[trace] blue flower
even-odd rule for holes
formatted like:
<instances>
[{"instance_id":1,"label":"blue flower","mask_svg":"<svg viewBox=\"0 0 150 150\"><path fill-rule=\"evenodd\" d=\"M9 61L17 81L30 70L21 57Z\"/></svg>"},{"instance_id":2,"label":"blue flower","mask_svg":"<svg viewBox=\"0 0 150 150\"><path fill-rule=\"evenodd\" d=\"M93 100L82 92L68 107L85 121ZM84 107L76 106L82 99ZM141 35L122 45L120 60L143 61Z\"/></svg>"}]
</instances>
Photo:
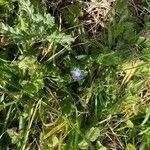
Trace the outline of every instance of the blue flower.
<instances>
[{"instance_id":1,"label":"blue flower","mask_svg":"<svg viewBox=\"0 0 150 150\"><path fill-rule=\"evenodd\" d=\"M78 68L73 71L71 71L71 72L73 79L80 79L84 76L83 75L82 71Z\"/></svg>"}]
</instances>

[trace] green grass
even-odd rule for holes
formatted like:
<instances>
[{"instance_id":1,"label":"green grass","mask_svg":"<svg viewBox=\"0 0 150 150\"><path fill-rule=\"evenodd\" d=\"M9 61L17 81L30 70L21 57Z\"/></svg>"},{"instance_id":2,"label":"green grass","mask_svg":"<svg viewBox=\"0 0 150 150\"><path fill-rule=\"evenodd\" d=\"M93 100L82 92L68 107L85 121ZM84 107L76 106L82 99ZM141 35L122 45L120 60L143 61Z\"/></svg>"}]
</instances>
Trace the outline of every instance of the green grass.
<instances>
[{"instance_id":1,"label":"green grass","mask_svg":"<svg viewBox=\"0 0 150 150\"><path fill-rule=\"evenodd\" d=\"M130 1L124 0L119 0L115 2L112 9L108 15L108 19L105 28L101 28L100 33L96 33L96 38L81 21L86 18L84 1L77 1L72 4L66 1L67 8L61 12L61 18L58 10L52 9L50 3L43 3L40 1L26 0L14 1L0 0L1 21L0 26L0 125L0 150L14 149L21 150L46 150L50 149L67 150L89 150L150 150L150 48L150 4L147 0L138 1L134 7ZM81 69L84 75L82 79L74 80L70 72L77 68ZM65 3L61 3L59 7L64 7Z\"/></svg>"}]
</instances>

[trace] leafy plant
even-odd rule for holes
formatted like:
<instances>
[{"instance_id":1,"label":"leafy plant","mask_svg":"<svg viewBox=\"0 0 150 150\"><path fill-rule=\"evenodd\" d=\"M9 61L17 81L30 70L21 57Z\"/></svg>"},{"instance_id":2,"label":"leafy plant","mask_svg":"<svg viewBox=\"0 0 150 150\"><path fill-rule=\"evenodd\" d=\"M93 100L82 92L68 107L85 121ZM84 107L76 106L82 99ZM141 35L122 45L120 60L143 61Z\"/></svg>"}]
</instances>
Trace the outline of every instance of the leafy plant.
<instances>
[{"instance_id":1,"label":"leafy plant","mask_svg":"<svg viewBox=\"0 0 150 150\"><path fill-rule=\"evenodd\" d=\"M101 28L97 37L84 26L83 20L87 15L84 10L86 9L85 1L66 1L62 3L61 1L35 1L31 0L9 1L2 0L0 3L2 14L2 18L0 32L0 100L0 149L19 149L23 150L30 149L56 149L71 150L86 149L105 150L109 149L128 150L133 150L137 149L144 150L148 150L150 143L149 139L150 123L149 119L150 115L149 102L149 78L150 74L149 67L150 54L149 25L149 4L145 1L141 1L133 5L133 1L119 0L113 3L112 9L107 16L111 19L106 23L105 28Z\"/></svg>"},{"instance_id":2,"label":"leafy plant","mask_svg":"<svg viewBox=\"0 0 150 150\"><path fill-rule=\"evenodd\" d=\"M38 12L36 12L33 6L29 0L26 1L22 0L20 1L19 2L19 9L18 14L19 12L18 21L18 25L14 27L10 27L9 25L5 24L2 23L1 32L1 34L6 36L12 39L16 44L21 45L19 44L30 45L28 46L32 45L38 41L42 42L47 41L49 42L51 46L50 49L55 48L56 44L59 44L63 46L66 44L70 44L73 40L70 35L66 35L63 33L59 33L57 26L55 25L54 18L49 14L48 14L44 11L42 14Z\"/></svg>"}]
</instances>

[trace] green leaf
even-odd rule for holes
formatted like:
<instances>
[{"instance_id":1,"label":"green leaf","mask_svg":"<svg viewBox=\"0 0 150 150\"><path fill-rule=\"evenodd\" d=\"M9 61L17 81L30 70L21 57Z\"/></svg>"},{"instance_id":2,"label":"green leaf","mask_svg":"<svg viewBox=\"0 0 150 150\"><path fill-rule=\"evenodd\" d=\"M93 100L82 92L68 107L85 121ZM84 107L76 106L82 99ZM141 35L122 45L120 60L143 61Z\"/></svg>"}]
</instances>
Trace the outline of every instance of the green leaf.
<instances>
[{"instance_id":1,"label":"green leaf","mask_svg":"<svg viewBox=\"0 0 150 150\"><path fill-rule=\"evenodd\" d=\"M56 135L52 135L52 136L49 141L50 147L53 148L56 146L58 146L56 145L60 142L59 141Z\"/></svg>"},{"instance_id":2,"label":"green leaf","mask_svg":"<svg viewBox=\"0 0 150 150\"><path fill-rule=\"evenodd\" d=\"M74 42L74 38L73 38L69 35L65 35L64 33L60 33L54 32L54 33L49 36L48 37L49 42L50 41L54 41L56 43L60 43L61 45L70 44L72 43L70 42Z\"/></svg>"},{"instance_id":3,"label":"green leaf","mask_svg":"<svg viewBox=\"0 0 150 150\"><path fill-rule=\"evenodd\" d=\"M80 8L79 4L72 4L69 8L70 13L76 17L82 17L83 16L83 12L81 6Z\"/></svg>"},{"instance_id":4,"label":"green leaf","mask_svg":"<svg viewBox=\"0 0 150 150\"><path fill-rule=\"evenodd\" d=\"M126 123L128 128L133 128L134 126L133 122L130 120L129 119Z\"/></svg>"},{"instance_id":5,"label":"green leaf","mask_svg":"<svg viewBox=\"0 0 150 150\"><path fill-rule=\"evenodd\" d=\"M44 87L44 83L42 79L35 79L37 80L30 82L32 81L27 81L23 80L21 83L21 84L23 88L23 90L29 94L37 93L38 91Z\"/></svg>"},{"instance_id":6,"label":"green leaf","mask_svg":"<svg viewBox=\"0 0 150 150\"><path fill-rule=\"evenodd\" d=\"M123 23L118 23L114 28L114 38L116 39L119 35L123 33L124 29Z\"/></svg>"},{"instance_id":7,"label":"green leaf","mask_svg":"<svg viewBox=\"0 0 150 150\"><path fill-rule=\"evenodd\" d=\"M97 127L93 127L88 131L87 132L85 136L85 138L86 138L92 142L96 141L96 140L100 135L100 129ZM79 144L78 144L81 149L87 149L89 145L88 144L84 138Z\"/></svg>"},{"instance_id":8,"label":"green leaf","mask_svg":"<svg viewBox=\"0 0 150 150\"><path fill-rule=\"evenodd\" d=\"M86 137L92 142L96 140L100 135L100 129L97 127L93 127L86 133Z\"/></svg>"},{"instance_id":9,"label":"green leaf","mask_svg":"<svg viewBox=\"0 0 150 150\"><path fill-rule=\"evenodd\" d=\"M11 139L12 144L16 144L20 139L20 135L13 129L7 129L7 132Z\"/></svg>"},{"instance_id":10,"label":"green leaf","mask_svg":"<svg viewBox=\"0 0 150 150\"><path fill-rule=\"evenodd\" d=\"M72 98L68 96L69 97L65 97L60 103L60 105L62 109L65 114L70 114L72 112L73 108L71 100Z\"/></svg>"},{"instance_id":11,"label":"green leaf","mask_svg":"<svg viewBox=\"0 0 150 150\"><path fill-rule=\"evenodd\" d=\"M144 119L141 125L143 126L149 119L150 117L150 108L146 108L146 114Z\"/></svg>"},{"instance_id":12,"label":"green leaf","mask_svg":"<svg viewBox=\"0 0 150 150\"><path fill-rule=\"evenodd\" d=\"M73 16L74 15L68 14L67 16L67 13L64 17L65 21L72 26L76 26L80 24L79 19L78 18Z\"/></svg>"},{"instance_id":13,"label":"green leaf","mask_svg":"<svg viewBox=\"0 0 150 150\"><path fill-rule=\"evenodd\" d=\"M130 143L127 145L127 149L125 150L137 150L135 146L136 145L134 145Z\"/></svg>"},{"instance_id":14,"label":"green leaf","mask_svg":"<svg viewBox=\"0 0 150 150\"><path fill-rule=\"evenodd\" d=\"M150 145L144 142L142 142L140 146L139 150L149 150L150 149Z\"/></svg>"},{"instance_id":15,"label":"green leaf","mask_svg":"<svg viewBox=\"0 0 150 150\"><path fill-rule=\"evenodd\" d=\"M113 44L114 39L114 35L112 26L109 25L108 30L108 43L110 50Z\"/></svg>"},{"instance_id":16,"label":"green leaf","mask_svg":"<svg viewBox=\"0 0 150 150\"><path fill-rule=\"evenodd\" d=\"M43 89L44 85L43 79L37 79L32 83L35 85L37 93L40 89Z\"/></svg>"},{"instance_id":17,"label":"green leaf","mask_svg":"<svg viewBox=\"0 0 150 150\"><path fill-rule=\"evenodd\" d=\"M125 25L126 30L125 31L123 35L123 38L127 43L132 44L136 42L137 38L136 32L134 28L132 23L129 23Z\"/></svg>"},{"instance_id":18,"label":"green leaf","mask_svg":"<svg viewBox=\"0 0 150 150\"><path fill-rule=\"evenodd\" d=\"M2 24L2 26L0 32L3 36L9 37L14 42L18 45L25 45L26 47L29 46L29 47L35 43L36 41L40 41L44 42L44 41L52 43L53 47L57 47L58 44L62 45L69 44L75 40L69 35L65 35L64 33L60 33L58 30L58 26L55 24L54 17L53 17L48 13L44 12L46 11L39 13L41 12L34 11L37 9L31 4L30 0L20 0L19 3L19 9L18 24L14 27L10 27L10 26L6 24Z\"/></svg>"},{"instance_id":19,"label":"green leaf","mask_svg":"<svg viewBox=\"0 0 150 150\"><path fill-rule=\"evenodd\" d=\"M88 144L84 139L83 141L82 141L78 144L79 148L83 150L87 150L89 145Z\"/></svg>"},{"instance_id":20,"label":"green leaf","mask_svg":"<svg viewBox=\"0 0 150 150\"><path fill-rule=\"evenodd\" d=\"M108 149L99 142L101 141L97 141L96 144L96 150L106 150Z\"/></svg>"},{"instance_id":21,"label":"green leaf","mask_svg":"<svg viewBox=\"0 0 150 150\"><path fill-rule=\"evenodd\" d=\"M109 52L111 53L107 53L99 54L97 58L97 63L102 64L104 64L106 66L117 65L120 61L120 59L117 52Z\"/></svg>"}]
</instances>

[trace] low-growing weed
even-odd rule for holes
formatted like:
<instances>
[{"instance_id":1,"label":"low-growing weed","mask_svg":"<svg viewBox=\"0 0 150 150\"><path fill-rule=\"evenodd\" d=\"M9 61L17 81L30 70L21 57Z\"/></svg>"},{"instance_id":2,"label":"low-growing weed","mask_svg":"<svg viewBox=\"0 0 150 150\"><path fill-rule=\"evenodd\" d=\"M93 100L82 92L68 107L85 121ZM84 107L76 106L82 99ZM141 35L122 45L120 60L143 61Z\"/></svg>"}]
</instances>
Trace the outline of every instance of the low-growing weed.
<instances>
[{"instance_id":1,"label":"low-growing weed","mask_svg":"<svg viewBox=\"0 0 150 150\"><path fill-rule=\"evenodd\" d=\"M1 13L0 26L0 150L12 149L23 150L48 150L46 149L71 150L87 149L96 150L150 150L150 144L150 66L150 23L149 19L150 13L150 5L148 1L137 1L117 0L114 2L109 3L110 10L101 21L106 20L102 23L96 24L96 31L90 28L92 24L87 26L84 21L88 18L94 18L93 14L97 15L99 9L103 9L100 14L105 10L104 3L96 2L101 7L94 6L94 2L78 1L65 1L62 3L59 1L34 1L26 0L12 1L0 0ZM90 11L90 5L92 11L95 7L97 12ZM61 13L57 8L61 9ZM48 12L52 12L53 16Z\"/></svg>"}]
</instances>

